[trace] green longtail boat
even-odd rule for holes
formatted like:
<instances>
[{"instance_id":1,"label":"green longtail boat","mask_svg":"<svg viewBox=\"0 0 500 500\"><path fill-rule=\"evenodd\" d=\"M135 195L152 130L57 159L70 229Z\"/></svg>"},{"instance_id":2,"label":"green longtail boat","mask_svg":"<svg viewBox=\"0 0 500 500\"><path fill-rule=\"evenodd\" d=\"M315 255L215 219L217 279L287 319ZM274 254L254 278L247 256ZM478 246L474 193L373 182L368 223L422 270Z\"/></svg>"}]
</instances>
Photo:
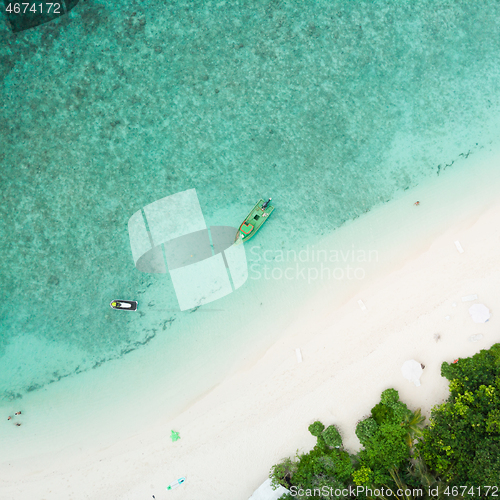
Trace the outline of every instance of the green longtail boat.
<instances>
[{"instance_id":1,"label":"green longtail boat","mask_svg":"<svg viewBox=\"0 0 500 500\"><path fill-rule=\"evenodd\" d=\"M270 204L271 198L266 202L262 199L259 200L253 208L240 226L235 238L235 242L238 241L242 242L248 240L257 233L260 228L267 220L275 208Z\"/></svg>"}]
</instances>

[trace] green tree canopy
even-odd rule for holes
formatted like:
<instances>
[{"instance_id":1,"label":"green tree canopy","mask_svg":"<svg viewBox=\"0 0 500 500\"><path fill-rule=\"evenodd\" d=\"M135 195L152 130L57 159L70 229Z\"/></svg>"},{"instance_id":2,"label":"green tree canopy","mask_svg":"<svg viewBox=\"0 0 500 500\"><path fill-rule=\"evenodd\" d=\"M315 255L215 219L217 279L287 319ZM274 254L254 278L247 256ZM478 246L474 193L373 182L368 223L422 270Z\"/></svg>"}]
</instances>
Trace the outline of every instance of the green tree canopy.
<instances>
[{"instance_id":1,"label":"green tree canopy","mask_svg":"<svg viewBox=\"0 0 500 500\"><path fill-rule=\"evenodd\" d=\"M323 431L325 428L324 423L323 425L320 421L316 421L308 427L309 432L314 436L316 437L320 436Z\"/></svg>"},{"instance_id":2,"label":"green tree canopy","mask_svg":"<svg viewBox=\"0 0 500 500\"><path fill-rule=\"evenodd\" d=\"M342 446L342 439L338 430L335 425L330 425L321 434L327 446L332 447L338 447Z\"/></svg>"},{"instance_id":3,"label":"green tree canopy","mask_svg":"<svg viewBox=\"0 0 500 500\"><path fill-rule=\"evenodd\" d=\"M430 426L423 431L423 440L416 449L430 467L440 474L450 469L447 476L453 484L463 486L499 485L500 479L500 344L496 344L488 350L483 350L470 358L462 359L453 364L443 363L441 372L449 381L450 396L446 402L432 409Z\"/></svg>"},{"instance_id":4,"label":"green tree canopy","mask_svg":"<svg viewBox=\"0 0 500 500\"><path fill-rule=\"evenodd\" d=\"M382 487L390 488L392 497L411 499L405 495L396 494L399 487L423 488L422 500L453 498L479 498L477 487L500 487L500 344L495 344L491 349L481 351L476 355L453 364L443 363L441 373L449 380L450 396L446 402L433 408L429 427L422 428L424 419L419 409L413 412L401 401L396 389L387 389L381 395L380 402L372 408L370 416L357 423L356 434L363 448L356 454L350 455L342 448L342 440L338 430L333 424L326 428L318 420L309 426L309 430L317 439L315 447L308 453L297 454L294 459L287 458L271 469L272 486L282 485L289 489L293 486L312 490L326 486L334 491L362 485L374 489ZM456 486L475 487L464 492ZM288 492L281 500L296 498ZM339 500L343 498L331 495L321 497ZM357 500L370 500L362 494L357 496ZM388 499L382 494L375 497L384 500ZM432 493L432 488L438 488L437 494Z\"/></svg>"}]
</instances>

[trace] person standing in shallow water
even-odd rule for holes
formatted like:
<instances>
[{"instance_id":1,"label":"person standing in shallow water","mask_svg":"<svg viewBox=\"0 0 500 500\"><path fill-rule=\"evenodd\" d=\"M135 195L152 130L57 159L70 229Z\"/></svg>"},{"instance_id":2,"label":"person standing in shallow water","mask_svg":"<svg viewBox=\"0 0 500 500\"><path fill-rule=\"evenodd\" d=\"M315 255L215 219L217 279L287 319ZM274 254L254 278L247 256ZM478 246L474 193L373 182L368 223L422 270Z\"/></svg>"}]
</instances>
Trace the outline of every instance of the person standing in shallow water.
<instances>
[{"instance_id":1,"label":"person standing in shallow water","mask_svg":"<svg viewBox=\"0 0 500 500\"><path fill-rule=\"evenodd\" d=\"M16 413L15 411L15 416L21 415L22 413L21 411L17 411ZM7 420L12 420L12 417L10 416L8 416ZM17 423L14 425L19 426L21 425L21 423Z\"/></svg>"}]
</instances>

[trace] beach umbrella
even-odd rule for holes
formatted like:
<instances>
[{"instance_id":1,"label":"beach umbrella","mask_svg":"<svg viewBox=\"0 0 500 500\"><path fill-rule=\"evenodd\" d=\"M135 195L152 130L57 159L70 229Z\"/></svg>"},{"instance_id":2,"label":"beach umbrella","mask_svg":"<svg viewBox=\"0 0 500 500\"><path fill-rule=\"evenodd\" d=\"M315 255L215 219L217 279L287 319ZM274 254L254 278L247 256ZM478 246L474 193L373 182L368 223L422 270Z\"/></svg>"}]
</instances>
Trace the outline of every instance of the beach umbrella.
<instances>
[{"instance_id":1,"label":"beach umbrella","mask_svg":"<svg viewBox=\"0 0 500 500\"><path fill-rule=\"evenodd\" d=\"M472 319L475 323L484 323L488 321L490 317L490 312L488 308L483 304L475 304L469 308L469 314L471 315Z\"/></svg>"},{"instance_id":2,"label":"beach umbrella","mask_svg":"<svg viewBox=\"0 0 500 500\"><path fill-rule=\"evenodd\" d=\"M412 359L413 360L408 360L401 366L401 371L404 377L411 382L413 382L416 386L420 386L420 380L419 380L421 376L423 371L422 367L420 363Z\"/></svg>"}]
</instances>

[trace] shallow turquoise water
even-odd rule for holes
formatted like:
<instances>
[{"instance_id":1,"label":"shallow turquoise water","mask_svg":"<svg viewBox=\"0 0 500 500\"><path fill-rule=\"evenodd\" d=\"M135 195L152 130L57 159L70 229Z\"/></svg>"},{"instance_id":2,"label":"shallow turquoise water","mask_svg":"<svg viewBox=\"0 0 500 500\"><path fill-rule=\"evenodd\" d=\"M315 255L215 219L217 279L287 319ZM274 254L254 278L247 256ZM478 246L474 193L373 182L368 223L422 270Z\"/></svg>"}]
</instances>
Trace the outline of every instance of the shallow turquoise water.
<instances>
[{"instance_id":1,"label":"shallow turquoise water","mask_svg":"<svg viewBox=\"0 0 500 500\"><path fill-rule=\"evenodd\" d=\"M499 3L442 2L172 2L131 2L117 9L112 2L81 3L66 17L15 36L1 26L1 173L1 289L0 388L2 400L12 401L47 384L99 366L169 335L172 350L196 343L196 336L214 335L252 293L235 294L209 315L179 313L169 278L141 274L133 266L127 232L127 220L138 209L162 197L195 187L208 224L238 225L258 198L272 196L277 210L254 242L263 247L297 249L429 177L439 175L457 160L499 139ZM113 314L108 305L111 298L136 298L156 288L161 301L142 303L140 316Z\"/></svg>"}]
</instances>

